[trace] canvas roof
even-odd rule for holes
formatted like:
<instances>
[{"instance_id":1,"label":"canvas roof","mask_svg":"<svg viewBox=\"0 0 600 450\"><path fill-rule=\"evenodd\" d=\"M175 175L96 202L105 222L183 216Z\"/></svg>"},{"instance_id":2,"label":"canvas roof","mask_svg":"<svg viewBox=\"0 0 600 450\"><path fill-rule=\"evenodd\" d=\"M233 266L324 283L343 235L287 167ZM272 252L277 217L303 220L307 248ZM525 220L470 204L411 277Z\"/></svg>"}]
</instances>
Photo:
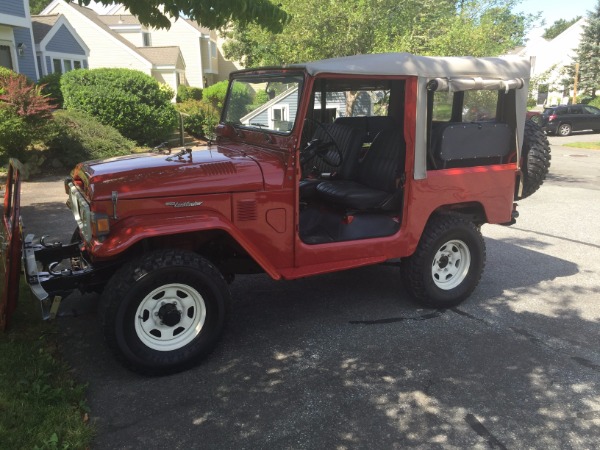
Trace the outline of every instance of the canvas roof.
<instances>
[{"instance_id":1,"label":"canvas roof","mask_svg":"<svg viewBox=\"0 0 600 450\"><path fill-rule=\"evenodd\" d=\"M444 77L478 77L496 79L530 78L530 63L528 58L512 56L483 58L467 57L430 57L413 55L408 53L385 53L379 54L359 55L329 59L306 63L289 65L285 67L303 69L312 75L323 73L350 74L359 75L409 75L429 78Z\"/></svg>"}]
</instances>

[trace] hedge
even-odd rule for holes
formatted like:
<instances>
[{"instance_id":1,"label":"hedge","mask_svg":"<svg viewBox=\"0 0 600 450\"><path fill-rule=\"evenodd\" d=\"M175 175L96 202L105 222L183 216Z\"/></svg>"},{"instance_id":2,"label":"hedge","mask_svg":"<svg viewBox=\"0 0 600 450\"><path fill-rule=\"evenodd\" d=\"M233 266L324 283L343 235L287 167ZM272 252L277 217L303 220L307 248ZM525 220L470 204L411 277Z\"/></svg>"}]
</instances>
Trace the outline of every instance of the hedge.
<instances>
[{"instance_id":1,"label":"hedge","mask_svg":"<svg viewBox=\"0 0 600 450\"><path fill-rule=\"evenodd\" d=\"M218 123L219 118L216 111L211 105L201 101L189 100L189 101L182 103L176 105L176 109L180 112L184 114L184 127L185 131L196 137L209 139L213 139L215 134L215 128Z\"/></svg>"},{"instance_id":2,"label":"hedge","mask_svg":"<svg viewBox=\"0 0 600 450\"><path fill-rule=\"evenodd\" d=\"M59 71L54 73L50 74L43 77L38 81L38 85L42 86L42 93L47 96L50 100L52 104L59 108L62 108L64 102L60 84L62 74Z\"/></svg>"},{"instance_id":3,"label":"hedge","mask_svg":"<svg viewBox=\"0 0 600 450\"><path fill-rule=\"evenodd\" d=\"M84 111L92 115L104 124L114 127L124 136L141 144L153 144L167 139L177 124L176 112L170 101L174 94L171 90L160 85L154 78L139 71L127 69L102 68L89 70L81 69L70 71L61 77L61 89L64 96L64 108Z\"/></svg>"},{"instance_id":4,"label":"hedge","mask_svg":"<svg viewBox=\"0 0 600 450\"><path fill-rule=\"evenodd\" d=\"M247 107L252 101L252 97L247 87L241 84L235 84L231 97L229 108L229 118L234 121L239 119L247 114ZM219 116L223 108L228 88L228 81L221 81L203 90L203 99L208 102L210 102L217 111Z\"/></svg>"},{"instance_id":5,"label":"hedge","mask_svg":"<svg viewBox=\"0 0 600 450\"><path fill-rule=\"evenodd\" d=\"M48 143L51 157L57 158L63 164L70 167L82 161L100 159L131 154L135 146L135 142L125 138L114 128L103 124L93 117L83 112L75 110L59 110L54 113L55 131L55 137Z\"/></svg>"}]
</instances>

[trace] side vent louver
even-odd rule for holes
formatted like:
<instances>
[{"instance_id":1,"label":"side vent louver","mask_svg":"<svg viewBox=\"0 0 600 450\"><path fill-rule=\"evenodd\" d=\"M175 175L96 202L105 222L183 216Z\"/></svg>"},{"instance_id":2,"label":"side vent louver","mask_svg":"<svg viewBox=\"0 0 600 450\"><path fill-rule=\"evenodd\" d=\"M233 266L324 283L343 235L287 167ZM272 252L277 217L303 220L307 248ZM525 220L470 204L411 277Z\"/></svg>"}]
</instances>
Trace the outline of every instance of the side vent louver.
<instances>
[{"instance_id":1,"label":"side vent louver","mask_svg":"<svg viewBox=\"0 0 600 450\"><path fill-rule=\"evenodd\" d=\"M234 164L230 162L226 161L227 162L215 162L203 164L201 165L202 170L205 175L213 176L218 175L231 175L236 174L236 169Z\"/></svg>"},{"instance_id":2,"label":"side vent louver","mask_svg":"<svg viewBox=\"0 0 600 450\"><path fill-rule=\"evenodd\" d=\"M256 200L239 200L237 203L237 221L249 221L257 219L257 204Z\"/></svg>"}]
</instances>

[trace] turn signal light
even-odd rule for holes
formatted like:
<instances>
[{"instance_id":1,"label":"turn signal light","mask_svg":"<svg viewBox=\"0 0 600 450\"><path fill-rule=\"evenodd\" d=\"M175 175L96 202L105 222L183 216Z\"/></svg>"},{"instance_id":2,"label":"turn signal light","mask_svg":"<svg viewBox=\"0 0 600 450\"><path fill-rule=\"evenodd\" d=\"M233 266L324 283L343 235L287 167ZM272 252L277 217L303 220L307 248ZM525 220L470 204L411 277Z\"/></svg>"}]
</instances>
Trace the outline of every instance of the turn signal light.
<instances>
[{"instance_id":1,"label":"turn signal light","mask_svg":"<svg viewBox=\"0 0 600 450\"><path fill-rule=\"evenodd\" d=\"M108 215L100 213L93 213L91 222L92 226L92 232L95 237L100 240L104 237L109 234L110 230L110 226L109 219Z\"/></svg>"}]
</instances>

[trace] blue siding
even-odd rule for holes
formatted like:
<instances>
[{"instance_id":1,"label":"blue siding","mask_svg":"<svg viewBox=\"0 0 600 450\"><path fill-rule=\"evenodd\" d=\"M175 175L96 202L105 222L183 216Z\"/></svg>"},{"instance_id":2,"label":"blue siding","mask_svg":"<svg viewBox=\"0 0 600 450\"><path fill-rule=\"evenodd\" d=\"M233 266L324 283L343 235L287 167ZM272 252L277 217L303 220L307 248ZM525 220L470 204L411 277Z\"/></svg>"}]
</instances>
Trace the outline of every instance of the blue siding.
<instances>
[{"instance_id":1,"label":"blue siding","mask_svg":"<svg viewBox=\"0 0 600 450\"><path fill-rule=\"evenodd\" d=\"M16 27L13 30L14 39L17 47L19 43L24 43L26 47L24 56L17 56L17 61L18 71L34 81L38 80L35 62L36 57L34 45L32 41L30 29L26 28Z\"/></svg>"},{"instance_id":2,"label":"blue siding","mask_svg":"<svg viewBox=\"0 0 600 450\"><path fill-rule=\"evenodd\" d=\"M65 25L62 25L46 46L47 51L78 55L85 55L85 51L79 44Z\"/></svg>"},{"instance_id":3,"label":"blue siding","mask_svg":"<svg viewBox=\"0 0 600 450\"><path fill-rule=\"evenodd\" d=\"M24 0L0 0L0 13L25 18L26 16L25 8L24 4Z\"/></svg>"},{"instance_id":4,"label":"blue siding","mask_svg":"<svg viewBox=\"0 0 600 450\"><path fill-rule=\"evenodd\" d=\"M49 74L53 73L53 68L51 58L48 56L46 56L45 59L46 69L46 73Z\"/></svg>"}]
</instances>

